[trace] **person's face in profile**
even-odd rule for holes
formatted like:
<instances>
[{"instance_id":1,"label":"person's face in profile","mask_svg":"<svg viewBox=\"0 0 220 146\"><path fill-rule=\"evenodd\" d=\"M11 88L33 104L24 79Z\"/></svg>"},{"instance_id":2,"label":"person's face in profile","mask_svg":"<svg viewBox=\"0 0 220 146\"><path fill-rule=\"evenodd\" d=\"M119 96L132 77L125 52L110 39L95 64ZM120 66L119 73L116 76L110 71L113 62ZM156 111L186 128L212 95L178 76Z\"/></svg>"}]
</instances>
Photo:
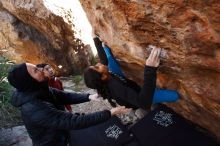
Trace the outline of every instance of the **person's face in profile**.
<instances>
[{"instance_id":1,"label":"person's face in profile","mask_svg":"<svg viewBox=\"0 0 220 146\"><path fill-rule=\"evenodd\" d=\"M30 76L39 82L41 82L45 80L45 78L44 74L42 70L44 69L40 68L37 68L36 65L30 63L26 63L28 74L29 72Z\"/></svg>"},{"instance_id":2,"label":"person's face in profile","mask_svg":"<svg viewBox=\"0 0 220 146\"><path fill-rule=\"evenodd\" d=\"M50 78L54 76L54 72L53 68L49 65L46 65L43 69L44 76L48 78Z\"/></svg>"}]
</instances>

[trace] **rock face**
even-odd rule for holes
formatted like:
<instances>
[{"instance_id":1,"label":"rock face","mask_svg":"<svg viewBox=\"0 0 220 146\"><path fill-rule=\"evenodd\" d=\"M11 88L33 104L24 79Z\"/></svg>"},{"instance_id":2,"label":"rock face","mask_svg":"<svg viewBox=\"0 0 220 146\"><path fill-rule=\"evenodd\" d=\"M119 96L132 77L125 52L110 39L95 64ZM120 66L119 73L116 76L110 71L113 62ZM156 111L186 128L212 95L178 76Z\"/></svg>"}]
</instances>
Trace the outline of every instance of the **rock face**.
<instances>
[{"instance_id":1,"label":"rock face","mask_svg":"<svg viewBox=\"0 0 220 146\"><path fill-rule=\"evenodd\" d=\"M49 63L56 69L58 69L57 65L62 65L62 69L57 71L63 74L77 73L81 72L83 68L87 67L90 63L91 57L91 49L89 45L85 45L81 40L75 37L74 26L71 21L65 22L61 16L56 15L46 8L43 0L0 0L0 52L17 62L21 62L26 61L33 63L40 63L44 62ZM65 14L67 18L71 18L73 14L69 11L65 11L64 9L60 8Z\"/></svg>"},{"instance_id":2,"label":"rock face","mask_svg":"<svg viewBox=\"0 0 220 146\"><path fill-rule=\"evenodd\" d=\"M181 101L168 105L188 119L206 128L220 139L220 86L218 85L220 82L220 0L203 1L187 0L168 0L162 1L150 0L146 1L130 0L79 0L87 14L88 18L96 32L112 49L117 58L121 59L121 64L128 75L140 83L143 81L143 68L148 51L145 48L149 45L154 45L163 48L162 64L158 73L158 86L165 88L178 90L181 95Z\"/></svg>"}]
</instances>

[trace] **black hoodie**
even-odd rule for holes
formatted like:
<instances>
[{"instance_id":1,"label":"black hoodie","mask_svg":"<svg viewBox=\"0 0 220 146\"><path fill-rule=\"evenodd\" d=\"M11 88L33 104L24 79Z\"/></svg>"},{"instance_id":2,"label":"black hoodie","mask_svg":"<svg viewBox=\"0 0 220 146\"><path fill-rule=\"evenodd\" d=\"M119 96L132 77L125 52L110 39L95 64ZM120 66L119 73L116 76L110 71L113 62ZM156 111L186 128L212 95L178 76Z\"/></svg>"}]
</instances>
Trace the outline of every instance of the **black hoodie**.
<instances>
[{"instance_id":1,"label":"black hoodie","mask_svg":"<svg viewBox=\"0 0 220 146\"><path fill-rule=\"evenodd\" d=\"M23 92L15 91L11 99L11 104L17 107L21 107L21 112L23 121L28 132L33 142L34 146L52 146L61 145L57 143L62 140L65 136L66 131L73 129L78 129L87 127L103 122L107 120L111 117L111 113L107 110L90 114L84 115L79 115L68 112L63 111L59 109L59 105L74 104L80 103L84 102L89 101L88 94L70 93L51 88L49 90L49 94L44 91L46 90L40 90L33 92Z\"/></svg>"}]
</instances>

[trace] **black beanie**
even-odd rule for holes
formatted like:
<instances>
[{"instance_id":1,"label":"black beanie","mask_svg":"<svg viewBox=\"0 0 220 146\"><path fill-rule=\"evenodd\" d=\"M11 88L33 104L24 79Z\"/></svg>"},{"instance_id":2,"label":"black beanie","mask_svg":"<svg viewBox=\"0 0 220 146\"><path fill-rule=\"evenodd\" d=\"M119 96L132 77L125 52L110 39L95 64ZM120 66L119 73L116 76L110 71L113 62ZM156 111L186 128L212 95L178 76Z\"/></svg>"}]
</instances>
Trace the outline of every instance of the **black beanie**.
<instances>
[{"instance_id":1,"label":"black beanie","mask_svg":"<svg viewBox=\"0 0 220 146\"><path fill-rule=\"evenodd\" d=\"M21 63L23 64L19 64L14 67L9 71L8 76L9 77L7 77L10 84L18 90L21 91L26 91L31 88L34 84L36 84L37 81L31 77L27 70L27 68L26 63Z\"/></svg>"}]
</instances>

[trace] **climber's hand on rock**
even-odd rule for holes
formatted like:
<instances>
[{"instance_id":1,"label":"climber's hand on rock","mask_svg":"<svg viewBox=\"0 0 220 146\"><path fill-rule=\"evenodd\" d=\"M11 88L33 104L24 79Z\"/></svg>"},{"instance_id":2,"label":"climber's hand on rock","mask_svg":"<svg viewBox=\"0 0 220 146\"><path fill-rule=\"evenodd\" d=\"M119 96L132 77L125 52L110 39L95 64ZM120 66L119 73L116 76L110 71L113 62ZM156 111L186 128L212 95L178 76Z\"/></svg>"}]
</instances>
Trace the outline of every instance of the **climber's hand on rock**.
<instances>
[{"instance_id":1,"label":"climber's hand on rock","mask_svg":"<svg viewBox=\"0 0 220 146\"><path fill-rule=\"evenodd\" d=\"M151 52L147 60L146 61L146 65L149 66L154 67L158 67L160 62L160 58L159 57L161 50L161 48L154 47L151 51Z\"/></svg>"},{"instance_id":2,"label":"climber's hand on rock","mask_svg":"<svg viewBox=\"0 0 220 146\"><path fill-rule=\"evenodd\" d=\"M102 46L103 48L106 47L106 43L104 42L102 42Z\"/></svg>"}]
</instances>

